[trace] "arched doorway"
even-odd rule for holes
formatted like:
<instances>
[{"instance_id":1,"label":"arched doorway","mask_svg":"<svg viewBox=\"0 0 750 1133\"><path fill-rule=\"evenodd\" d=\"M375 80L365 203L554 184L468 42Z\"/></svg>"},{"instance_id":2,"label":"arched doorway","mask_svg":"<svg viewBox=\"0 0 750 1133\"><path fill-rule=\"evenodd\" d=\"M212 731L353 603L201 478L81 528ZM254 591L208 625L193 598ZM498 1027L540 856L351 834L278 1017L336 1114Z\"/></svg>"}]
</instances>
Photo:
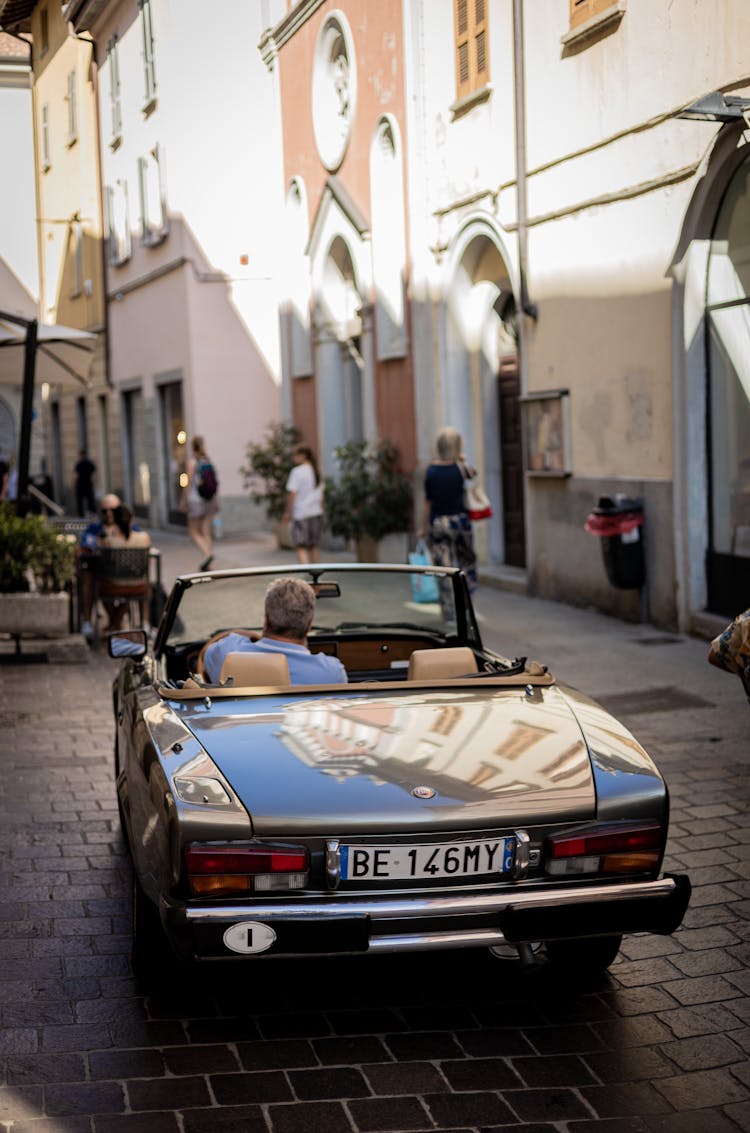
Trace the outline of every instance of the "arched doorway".
<instances>
[{"instance_id":1,"label":"arched doorway","mask_svg":"<svg viewBox=\"0 0 750 1133\"><path fill-rule=\"evenodd\" d=\"M708 608L729 618L747 606L750 571L750 158L746 158L734 171L718 209L710 243L706 291L707 435L708 465L708 531L707 576Z\"/></svg>"},{"instance_id":2,"label":"arched doorway","mask_svg":"<svg viewBox=\"0 0 750 1133\"><path fill-rule=\"evenodd\" d=\"M494 231L485 222L474 222L465 228L456 245L448 293L445 348L446 379L442 394L442 419L461 431L468 454L478 468L493 505L493 518L478 531L478 551L490 561L522 568L526 565L524 491L520 405L520 378L516 306L507 262Z\"/></svg>"},{"instance_id":3,"label":"arched doorway","mask_svg":"<svg viewBox=\"0 0 750 1133\"><path fill-rule=\"evenodd\" d=\"M320 415L318 426L323 445L322 464L326 470L333 471L332 462L334 447L366 437L366 413L364 401L364 360L362 354L362 313L363 305L350 249L342 236L336 236L329 247L324 266L321 291L316 297L316 370L319 392Z\"/></svg>"}]
</instances>

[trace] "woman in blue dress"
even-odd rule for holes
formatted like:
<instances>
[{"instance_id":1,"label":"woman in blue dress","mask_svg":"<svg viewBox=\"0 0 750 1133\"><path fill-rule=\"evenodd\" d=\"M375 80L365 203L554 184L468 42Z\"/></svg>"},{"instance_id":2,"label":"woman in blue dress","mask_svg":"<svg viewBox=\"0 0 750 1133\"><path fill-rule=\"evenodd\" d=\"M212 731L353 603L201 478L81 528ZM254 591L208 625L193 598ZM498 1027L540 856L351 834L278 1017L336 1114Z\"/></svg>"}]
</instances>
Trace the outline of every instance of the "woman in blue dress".
<instances>
[{"instance_id":1,"label":"woman in blue dress","mask_svg":"<svg viewBox=\"0 0 750 1133\"><path fill-rule=\"evenodd\" d=\"M477 582L473 530L464 499L465 480L475 476L475 470L465 461L461 436L454 428L446 427L439 432L436 442L436 456L426 470L424 484L425 496L423 526L420 536L425 534L434 565L458 567L464 571L471 591L475 590Z\"/></svg>"}]
</instances>

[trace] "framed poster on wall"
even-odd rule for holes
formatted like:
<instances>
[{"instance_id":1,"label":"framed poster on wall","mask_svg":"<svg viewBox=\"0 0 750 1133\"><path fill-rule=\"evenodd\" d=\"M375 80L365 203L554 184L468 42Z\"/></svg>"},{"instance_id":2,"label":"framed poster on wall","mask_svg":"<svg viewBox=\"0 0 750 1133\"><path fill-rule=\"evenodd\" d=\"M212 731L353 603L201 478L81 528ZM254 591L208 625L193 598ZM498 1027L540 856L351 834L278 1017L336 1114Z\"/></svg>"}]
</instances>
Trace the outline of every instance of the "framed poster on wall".
<instances>
[{"instance_id":1,"label":"framed poster on wall","mask_svg":"<svg viewBox=\"0 0 750 1133\"><path fill-rule=\"evenodd\" d=\"M530 393L520 398L522 408L524 429L525 471L531 477L567 477L572 474L570 448L569 390L557 390Z\"/></svg>"}]
</instances>

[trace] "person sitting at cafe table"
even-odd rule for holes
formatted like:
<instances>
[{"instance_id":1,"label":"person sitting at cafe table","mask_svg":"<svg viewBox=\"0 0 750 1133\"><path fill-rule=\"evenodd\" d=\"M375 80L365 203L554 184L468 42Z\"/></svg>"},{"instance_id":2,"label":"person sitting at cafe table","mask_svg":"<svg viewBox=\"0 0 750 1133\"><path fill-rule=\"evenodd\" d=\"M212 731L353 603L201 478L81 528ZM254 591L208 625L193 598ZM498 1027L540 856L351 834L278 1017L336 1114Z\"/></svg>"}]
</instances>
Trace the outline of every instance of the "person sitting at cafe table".
<instances>
[{"instance_id":1,"label":"person sitting at cafe table","mask_svg":"<svg viewBox=\"0 0 750 1133\"><path fill-rule=\"evenodd\" d=\"M149 548L151 544L150 535L133 524L133 514L126 505L121 504L113 509L113 524L106 529L106 548ZM120 597L113 599L104 595L103 601L109 620L108 630L115 631L120 628L128 602ZM129 577L106 580L120 591L142 587L142 582ZM141 624L148 629L148 596L140 597Z\"/></svg>"},{"instance_id":2,"label":"person sitting at cafe table","mask_svg":"<svg viewBox=\"0 0 750 1133\"><path fill-rule=\"evenodd\" d=\"M312 654L307 646L306 639L313 622L315 605L315 593L311 585L303 579L288 577L275 579L266 590L263 634L259 640L253 641L238 633L231 633L213 643L206 651L204 666L207 679L214 684L218 683L224 659L231 652L263 652L282 653L287 657L291 684L324 684L347 683L348 679L344 666L338 659L322 653Z\"/></svg>"},{"instance_id":3,"label":"person sitting at cafe table","mask_svg":"<svg viewBox=\"0 0 750 1133\"><path fill-rule=\"evenodd\" d=\"M100 517L87 525L80 538L78 565L80 585L81 631L88 639L94 635L91 621L94 592L93 574L87 557L100 548L108 545L108 533L115 530L115 510L123 504L120 498L116 493L106 493L100 500ZM138 524L132 524L132 531L140 531Z\"/></svg>"}]
</instances>

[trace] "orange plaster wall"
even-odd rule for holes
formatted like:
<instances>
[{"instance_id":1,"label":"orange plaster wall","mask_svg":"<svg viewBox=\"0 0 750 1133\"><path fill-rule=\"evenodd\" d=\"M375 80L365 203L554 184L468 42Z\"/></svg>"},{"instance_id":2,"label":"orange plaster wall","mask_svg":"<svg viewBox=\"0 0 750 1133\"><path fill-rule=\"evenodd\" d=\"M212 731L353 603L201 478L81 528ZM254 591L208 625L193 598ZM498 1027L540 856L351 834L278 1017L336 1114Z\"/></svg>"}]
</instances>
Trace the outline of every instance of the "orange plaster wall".
<instances>
[{"instance_id":1,"label":"orange plaster wall","mask_svg":"<svg viewBox=\"0 0 750 1133\"><path fill-rule=\"evenodd\" d=\"M402 0L381 0L376 4L362 4L360 0L341 0L323 5L280 50L279 67L282 114L285 185L295 176L302 177L306 188L310 222L312 226L329 173L318 157L314 134L311 97L315 43L321 24L333 9L343 12L352 32L357 68L357 100L349 144L340 167L334 171L367 220L371 220L370 183L370 147L377 122L384 113L392 114L398 123L403 147L407 145L405 107ZM375 364L375 401L379 436L392 439L398 446L406 470L412 471L416 462L415 413L411 355L404 358ZM315 385L313 380L293 382L292 402L294 418L311 442L315 408Z\"/></svg>"},{"instance_id":2,"label":"orange plaster wall","mask_svg":"<svg viewBox=\"0 0 750 1133\"><path fill-rule=\"evenodd\" d=\"M391 113L397 120L405 144L402 0L381 0L376 4L362 4L360 0L340 0L320 7L280 52L280 83L284 140L284 168L286 185L293 176L302 176L306 185L311 224L315 216L328 173L320 161L315 144L312 114L312 82L314 49L320 26L332 10L342 11L349 23L354 41L357 69L357 101L349 144L341 165L335 172L366 217L370 219L369 162L370 146L376 123L384 113Z\"/></svg>"}]
</instances>

